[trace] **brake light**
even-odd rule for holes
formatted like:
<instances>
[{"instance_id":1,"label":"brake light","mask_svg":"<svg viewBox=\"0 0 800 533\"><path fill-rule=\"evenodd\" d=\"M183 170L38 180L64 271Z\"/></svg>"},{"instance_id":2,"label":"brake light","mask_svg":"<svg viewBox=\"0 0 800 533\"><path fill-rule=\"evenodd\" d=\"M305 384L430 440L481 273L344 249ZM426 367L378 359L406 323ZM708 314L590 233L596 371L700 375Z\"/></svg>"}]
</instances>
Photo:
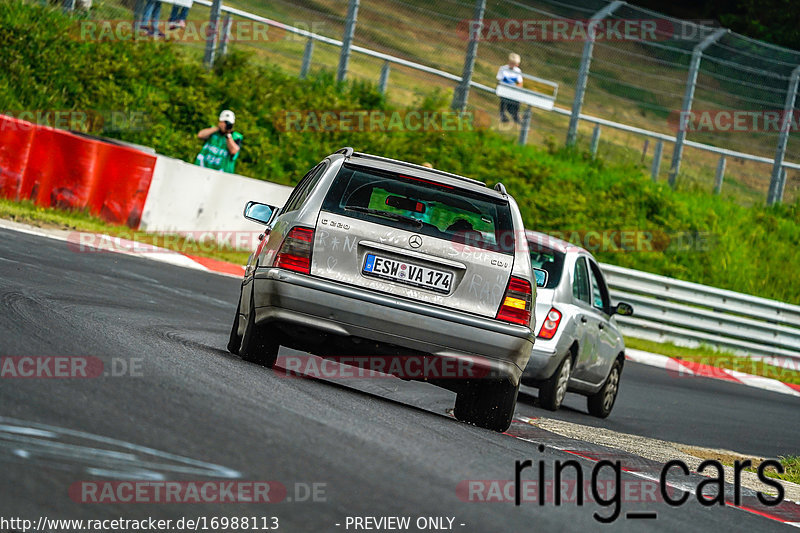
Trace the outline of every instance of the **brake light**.
<instances>
[{"instance_id":1,"label":"brake light","mask_svg":"<svg viewBox=\"0 0 800 533\"><path fill-rule=\"evenodd\" d=\"M542 326L537 336L544 339L552 339L557 331L562 315L559 311L554 308L551 308L548 313Z\"/></svg>"},{"instance_id":2,"label":"brake light","mask_svg":"<svg viewBox=\"0 0 800 533\"><path fill-rule=\"evenodd\" d=\"M284 240L273 263L274 267L280 268L306 274L310 274L311 257L314 234L314 229L299 227L293 227Z\"/></svg>"},{"instance_id":3,"label":"brake light","mask_svg":"<svg viewBox=\"0 0 800 533\"><path fill-rule=\"evenodd\" d=\"M528 281L515 277L511 277L503 302L497 314L496 319L505 321L521 325L528 326L531 318L532 300L532 290L531 285Z\"/></svg>"}]
</instances>

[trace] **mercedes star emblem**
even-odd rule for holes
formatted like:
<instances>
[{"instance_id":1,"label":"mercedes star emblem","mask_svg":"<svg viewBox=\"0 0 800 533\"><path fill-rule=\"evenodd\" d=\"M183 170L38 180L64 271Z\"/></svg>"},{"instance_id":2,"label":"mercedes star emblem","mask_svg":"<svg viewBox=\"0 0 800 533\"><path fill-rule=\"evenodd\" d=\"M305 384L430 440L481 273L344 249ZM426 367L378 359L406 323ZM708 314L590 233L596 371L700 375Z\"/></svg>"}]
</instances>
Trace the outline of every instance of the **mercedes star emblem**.
<instances>
[{"instance_id":1,"label":"mercedes star emblem","mask_svg":"<svg viewBox=\"0 0 800 533\"><path fill-rule=\"evenodd\" d=\"M414 235L409 238L409 245L413 248L419 248L422 244L422 240L420 236L418 235Z\"/></svg>"}]
</instances>

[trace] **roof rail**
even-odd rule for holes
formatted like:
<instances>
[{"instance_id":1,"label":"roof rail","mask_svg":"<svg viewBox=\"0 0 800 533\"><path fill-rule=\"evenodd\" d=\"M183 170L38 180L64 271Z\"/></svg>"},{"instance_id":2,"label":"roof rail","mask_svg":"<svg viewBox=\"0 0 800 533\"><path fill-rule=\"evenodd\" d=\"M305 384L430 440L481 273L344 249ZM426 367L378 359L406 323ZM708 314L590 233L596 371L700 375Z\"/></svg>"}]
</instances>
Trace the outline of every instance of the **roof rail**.
<instances>
[{"instance_id":1,"label":"roof rail","mask_svg":"<svg viewBox=\"0 0 800 533\"><path fill-rule=\"evenodd\" d=\"M354 149L351 147L344 147L335 151L334 153L337 154L341 153L342 154L347 158L351 157L354 153Z\"/></svg>"},{"instance_id":2,"label":"roof rail","mask_svg":"<svg viewBox=\"0 0 800 533\"><path fill-rule=\"evenodd\" d=\"M352 155L359 158L372 159L396 164L428 172L439 174L450 178L472 183L470 184L486 187L485 183L481 181L436 169L408 162L380 156L358 152L354 152Z\"/></svg>"}]
</instances>

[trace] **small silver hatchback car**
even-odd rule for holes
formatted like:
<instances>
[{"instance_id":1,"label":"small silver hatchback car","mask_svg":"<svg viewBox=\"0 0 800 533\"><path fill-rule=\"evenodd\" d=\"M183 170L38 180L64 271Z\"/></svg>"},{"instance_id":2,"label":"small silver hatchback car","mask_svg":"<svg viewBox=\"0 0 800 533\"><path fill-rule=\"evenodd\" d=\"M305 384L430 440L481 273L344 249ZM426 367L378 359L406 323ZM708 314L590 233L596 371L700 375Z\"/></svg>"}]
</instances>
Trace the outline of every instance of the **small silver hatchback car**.
<instances>
[{"instance_id":1,"label":"small silver hatchback car","mask_svg":"<svg viewBox=\"0 0 800 533\"><path fill-rule=\"evenodd\" d=\"M531 329L536 291L522 219L517 206L500 183L492 190L481 182L421 166L358 152L346 147L325 158L302 178L282 208L249 201L244 217L268 226L247 265L228 347L244 359L270 367L274 365L281 345L327 357L340 357L344 355L417 357L453 363L465 372L449 377L423 375L419 378L457 392L454 417L498 432L508 429L513 416L521 376L535 339Z\"/></svg>"},{"instance_id":2,"label":"small silver hatchback car","mask_svg":"<svg viewBox=\"0 0 800 533\"><path fill-rule=\"evenodd\" d=\"M523 384L539 388L539 405L549 410L558 410L567 391L573 391L587 396L588 411L594 416L605 418L611 413L619 388L619 382L624 363L624 342L613 314L633 315L633 307L623 301L612 307L603 273L594 258L587 250L539 232L526 231L533 267L547 272L546 281L538 291L536 302L536 343L522 379Z\"/></svg>"}]
</instances>

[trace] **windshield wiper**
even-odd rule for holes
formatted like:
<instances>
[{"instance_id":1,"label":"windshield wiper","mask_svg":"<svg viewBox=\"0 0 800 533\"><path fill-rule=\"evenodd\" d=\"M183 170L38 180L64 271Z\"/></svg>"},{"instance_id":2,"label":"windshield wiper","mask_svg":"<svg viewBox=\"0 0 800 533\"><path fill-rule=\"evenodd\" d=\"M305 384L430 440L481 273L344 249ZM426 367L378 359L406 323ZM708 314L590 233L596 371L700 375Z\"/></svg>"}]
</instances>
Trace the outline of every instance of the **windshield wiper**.
<instances>
[{"instance_id":1,"label":"windshield wiper","mask_svg":"<svg viewBox=\"0 0 800 533\"><path fill-rule=\"evenodd\" d=\"M424 225L422 222L411 217L395 213L359 206L346 206L343 210L349 211L353 211L388 218L397 221L413 224L415 227L420 228Z\"/></svg>"}]
</instances>

